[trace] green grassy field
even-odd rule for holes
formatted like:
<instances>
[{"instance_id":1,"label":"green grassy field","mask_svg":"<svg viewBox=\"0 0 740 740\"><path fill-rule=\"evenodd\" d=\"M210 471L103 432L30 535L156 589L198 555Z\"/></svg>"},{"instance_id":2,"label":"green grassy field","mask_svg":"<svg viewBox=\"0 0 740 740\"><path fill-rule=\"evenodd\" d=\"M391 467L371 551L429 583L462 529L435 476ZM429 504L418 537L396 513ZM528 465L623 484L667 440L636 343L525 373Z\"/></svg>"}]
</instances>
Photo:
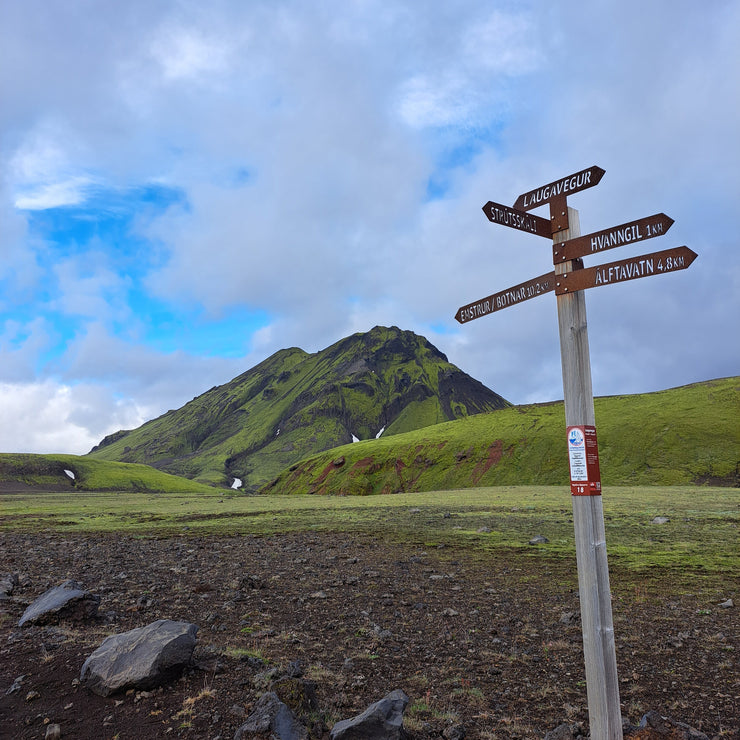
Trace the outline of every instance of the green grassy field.
<instances>
[{"instance_id":1,"label":"green grassy field","mask_svg":"<svg viewBox=\"0 0 740 740\"><path fill-rule=\"evenodd\" d=\"M26 486L53 489L65 488L82 491L183 492L181 491L206 493L214 491L210 486L162 472L150 466L142 464L101 461L85 456L58 454L45 454L1 453L0 458L0 483L5 483L7 489L13 484L20 484L19 488ZM67 475L67 470L73 473L74 479Z\"/></svg>"},{"instance_id":2,"label":"green grassy field","mask_svg":"<svg viewBox=\"0 0 740 740\"><path fill-rule=\"evenodd\" d=\"M444 546L493 555L514 550L540 557L575 557L571 497L566 486L509 486L368 497L334 497L302 495L242 496L213 491L206 493L127 493L63 492L0 494L0 530L61 531L72 534L114 533L145 537L202 535L225 536L250 534L260 536L293 531L360 532L400 542L418 543L428 547ZM603 496L609 562L635 574L670 569L688 574L736 577L740 574L740 549L738 543L740 520L740 488L677 487L607 487ZM550 542L537 546L527 544L536 534L545 536ZM658 516L670 519L666 524L651 523Z\"/></svg>"}]
</instances>

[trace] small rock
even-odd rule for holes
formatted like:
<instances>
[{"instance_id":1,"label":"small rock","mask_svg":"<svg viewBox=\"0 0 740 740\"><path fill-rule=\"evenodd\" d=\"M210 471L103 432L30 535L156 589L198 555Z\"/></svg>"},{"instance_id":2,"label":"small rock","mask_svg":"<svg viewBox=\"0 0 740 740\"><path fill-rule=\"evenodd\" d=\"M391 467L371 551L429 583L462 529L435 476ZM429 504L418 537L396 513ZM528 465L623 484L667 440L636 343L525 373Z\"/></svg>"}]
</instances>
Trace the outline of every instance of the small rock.
<instances>
[{"instance_id":1,"label":"small rock","mask_svg":"<svg viewBox=\"0 0 740 740\"><path fill-rule=\"evenodd\" d=\"M487 526L482 526L484 527L480 527L477 531L479 533L491 533L491 528Z\"/></svg>"},{"instance_id":2,"label":"small rock","mask_svg":"<svg viewBox=\"0 0 740 740\"><path fill-rule=\"evenodd\" d=\"M18 691L22 688L23 681L26 677L25 675L21 675L15 679L13 683L9 689L4 694L9 695Z\"/></svg>"},{"instance_id":3,"label":"small rock","mask_svg":"<svg viewBox=\"0 0 740 740\"><path fill-rule=\"evenodd\" d=\"M54 723L48 725L46 731L45 736L45 740L59 740L61 737L61 728L59 724Z\"/></svg>"},{"instance_id":4,"label":"small rock","mask_svg":"<svg viewBox=\"0 0 740 740\"><path fill-rule=\"evenodd\" d=\"M9 599L15 588L18 586L19 580L18 574L9 574L0 578L0 600Z\"/></svg>"},{"instance_id":5,"label":"small rock","mask_svg":"<svg viewBox=\"0 0 740 740\"><path fill-rule=\"evenodd\" d=\"M553 730L546 733L544 740L575 740L576 736L573 731L570 725L566 723L563 723Z\"/></svg>"},{"instance_id":6,"label":"small rock","mask_svg":"<svg viewBox=\"0 0 740 740\"><path fill-rule=\"evenodd\" d=\"M549 539L542 535L538 535L529 540L529 545L545 544L549 543Z\"/></svg>"},{"instance_id":7,"label":"small rock","mask_svg":"<svg viewBox=\"0 0 740 740\"><path fill-rule=\"evenodd\" d=\"M97 615L100 597L84 590L80 584L73 580L68 580L47 591L38 598L26 609L17 626L23 626L29 624L43 624L56 619L66 618L75 619L88 619Z\"/></svg>"},{"instance_id":8,"label":"small rock","mask_svg":"<svg viewBox=\"0 0 740 740\"><path fill-rule=\"evenodd\" d=\"M661 525L666 524L671 520L667 517L663 516L655 516L651 521L652 524Z\"/></svg>"},{"instance_id":9,"label":"small rock","mask_svg":"<svg viewBox=\"0 0 740 740\"><path fill-rule=\"evenodd\" d=\"M638 729L643 731L648 729L654 730L662 736L674 738L677 740L709 740L708 736L684 723L674 721L661 715L657 712L651 710L644 715L641 720Z\"/></svg>"},{"instance_id":10,"label":"small rock","mask_svg":"<svg viewBox=\"0 0 740 740\"><path fill-rule=\"evenodd\" d=\"M442 734L445 740L463 740L466 736L466 732L464 724L454 724L445 728Z\"/></svg>"},{"instance_id":11,"label":"small rock","mask_svg":"<svg viewBox=\"0 0 740 740\"><path fill-rule=\"evenodd\" d=\"M303 661L299 660L291 661L286 670L286 676L293 678L302 678L305 672Z\"/></svg>"},{"instance_id":12,"label":"small rock","mask_svg":"<svg viewBox=\"0 0 740 740\"><path fill-rule=\"evenodd\" d=\"M334 726L330 734L331 740L348 740L358 738L365 740L401 740L405 734L403 730L403 715L410 698L401 690L395 690L369 707L361 714L351 719L338 721Z\"/></svg>"},{"instance_id":13,"label":"small rock","mask_svg":"<svg viewBox=\"0 0 740 740\"><path fill-rule=\"evenodd\" d=\"M285 676L271 684L269 688L296 716L305 717L318 710L318 701L314 683L298 677Z\"/></svg>"},{"instance_id":14,"label":"small rock","mask_svg":"<svg viewBox=\"0 0 740 740\"><path fill-rule=\"evenodd\" d=\"M442 611L442 615L448 617L454 617L459 616L459 612L451 608L446 608Z\"/></svg>"},{"instance_id":15,"label":"small rock","mask_svg":"<svg viewBox=\"0 0 740 740\"><path fill-rule=\"evenodd\" d=\"M297 720L289 708L272 691L262 695L255 705L252 713L244 724L238 728L234 736L234 740L243 740L255 736L264 736L276 738L280 740L308 740L308 731Z\"/></svg>"},{"instance_id":16,"label":"small rock","mask_svg":"<svg viewBox=\"0 0 740 740\"><path fill-rule=\"evenodd\" d=\"M734 604L733 600L730 598L725 601L719 604L720 609L721 608L733 608Z\"/></svg>"},{"instance_id":17,"label":"small rock","mask_svg":"<svg viewBox=\"0 0 740 740\"><path fill-rule=\"evenodd\" d=\"M321 590L311 594L310 597L313 599L327 599L327 593Z\"/></svg>"},{"instance_id":18,"label":"small rock","mask_svg":"<svg viewBox=\"0 0 740 740\"><path fill-rule=\"evenodd\" d=\"M30 702L34 700L39 699L41 695L38 691L33 690L28 692L25 698L25 702Z\"/></svg>"}]
</instances>

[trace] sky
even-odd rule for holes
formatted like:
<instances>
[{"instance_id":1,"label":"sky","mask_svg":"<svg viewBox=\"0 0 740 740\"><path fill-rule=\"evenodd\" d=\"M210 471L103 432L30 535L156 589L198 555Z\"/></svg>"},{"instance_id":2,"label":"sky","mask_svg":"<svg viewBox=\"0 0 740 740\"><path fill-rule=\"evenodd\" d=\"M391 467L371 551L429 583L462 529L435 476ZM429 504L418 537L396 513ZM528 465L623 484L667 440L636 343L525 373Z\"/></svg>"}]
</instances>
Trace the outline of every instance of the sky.
<instances>
[{"instance_id":1,"label":"sky","mask_svg":"<svg viewBox=\"0 0 740 740\"><path fill-rule=\"evenodd\" d=\"M111 431L133 428L240 374L281 348L297 346L314 353L355 332L392 325L424 335L456 365L515 404L557 400L563 396L556 305L551 293L461 325L453 319L459 307L552 270L550 241L488 221L481 208L489 200L511 205L520 194L595 165L607 172L597 186L569 196L584 235L663 211L675 221L667 235L586 259L586 267L687 244L699 256L688 270L587 290L586 299L594 395L648 392L740 373L740 0L695 3L684 0L510 1L290 0L126 0L5 0L0 6L0 452L85 453Z\"/></svg>"}]
</instances>

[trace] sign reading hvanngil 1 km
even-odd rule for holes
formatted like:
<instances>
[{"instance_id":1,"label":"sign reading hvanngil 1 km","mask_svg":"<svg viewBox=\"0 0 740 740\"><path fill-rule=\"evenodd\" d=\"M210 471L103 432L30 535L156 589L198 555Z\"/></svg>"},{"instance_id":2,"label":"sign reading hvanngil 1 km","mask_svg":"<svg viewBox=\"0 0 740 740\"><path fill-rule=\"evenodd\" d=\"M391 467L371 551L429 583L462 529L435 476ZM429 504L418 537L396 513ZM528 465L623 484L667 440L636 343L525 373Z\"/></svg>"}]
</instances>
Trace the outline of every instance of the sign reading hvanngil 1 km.
<instances>
[{"instance_id":1,"label":"sign reading hvanngil 1 km","mask_svg":"<svg viewBox=\"0 0 740 740\"><path fill-rule=\"evenodd\" d=\"M555 287L555 273L551 272L538 277L459 308L455 316L456 320L462 324L546 293L553 291Z\"/></svg>"},{"instance_id":2,"label":"sign reading hvanngil 1 km","mask_svg":"<svg viewBox=\"0 0 740 740\"><path fill-rule=\"evenodd\" d=\"M558 243L553 245L553 259L556 264L635 242L653 238L664 235L675 221L669 217L661 213L597 232Z\"/></svg>"}]
</instances>

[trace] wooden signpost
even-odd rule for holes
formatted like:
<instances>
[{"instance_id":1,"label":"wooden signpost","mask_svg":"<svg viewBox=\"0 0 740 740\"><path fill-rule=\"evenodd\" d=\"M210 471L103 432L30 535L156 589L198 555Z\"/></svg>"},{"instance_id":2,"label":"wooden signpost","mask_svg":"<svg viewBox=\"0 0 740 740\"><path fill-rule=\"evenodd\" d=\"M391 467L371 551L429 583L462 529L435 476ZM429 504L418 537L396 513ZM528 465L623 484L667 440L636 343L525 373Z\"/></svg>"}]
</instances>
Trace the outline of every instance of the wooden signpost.
<instances>
[{"instance_id":1,"label":"wooden signpost","mask_svg":"<svg viewBox=\"0 0 740 740\"><path fill-rule=\"evenodd\" d=\"M674 221L661 213L581 237L578 212L566 205L569 195L597 185L605 173L600 167L592 167L518 196L512 209L489 201L482 209L492 222L552 238L554 271L459 308L455 316L457 322L464 323L554 290L557 303L563 380L567 446L573 510L591 740L623 740L621 714L601 490L601 486L586 319L585 289L688 268L697 255L685 246L584 269L582 257L665 234ZM550 220L535 216L527 211L545 205L550 207Z\"/></svg>"}]
</instances>

